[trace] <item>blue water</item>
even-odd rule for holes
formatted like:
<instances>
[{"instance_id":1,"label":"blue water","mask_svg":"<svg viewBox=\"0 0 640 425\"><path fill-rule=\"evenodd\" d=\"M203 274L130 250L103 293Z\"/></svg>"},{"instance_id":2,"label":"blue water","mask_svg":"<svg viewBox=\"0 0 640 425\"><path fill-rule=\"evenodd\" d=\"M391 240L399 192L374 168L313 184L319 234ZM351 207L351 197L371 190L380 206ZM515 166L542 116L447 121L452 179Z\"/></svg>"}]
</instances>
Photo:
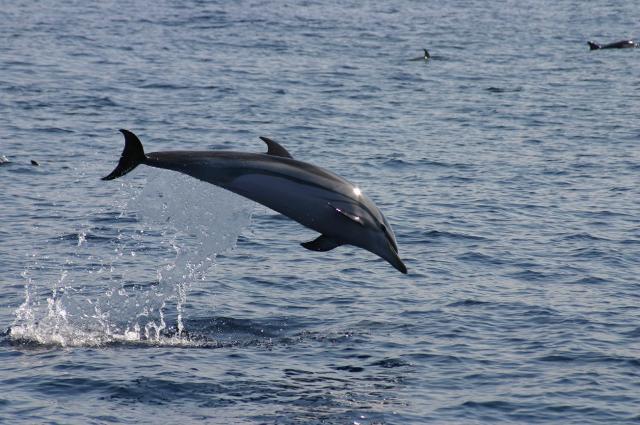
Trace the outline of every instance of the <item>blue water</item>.
<instances>
[{"instance_id":1,"label":"blue water","mask_svg":"<svg viewBox=\"0 0 640 425\"><path fill-rule=\"evenodd\" d=\"M639 36L640 9L636 1L553 2L467 1L441 2L272 2L260 1L58 2L6 2L0 10L0 356L0 423L121 423L356 424L636 423L640 421L640 84L640 49L588 52L587 39L603 43ZM114 182L99 181L116 165L123 143L119 127L137 132L148 150L203 149L266 150L258 135L278 139L296 158L325 167L358 184L382 209L395 230L401 255L410 270L406 276L365 250L345 246L326 253L309 252L298 245L316 235L285 217L215 187L169 172L142 167ZM421 54L426 46L434 58L428 63L408 60Z\"/></svg>"}]
</instances>

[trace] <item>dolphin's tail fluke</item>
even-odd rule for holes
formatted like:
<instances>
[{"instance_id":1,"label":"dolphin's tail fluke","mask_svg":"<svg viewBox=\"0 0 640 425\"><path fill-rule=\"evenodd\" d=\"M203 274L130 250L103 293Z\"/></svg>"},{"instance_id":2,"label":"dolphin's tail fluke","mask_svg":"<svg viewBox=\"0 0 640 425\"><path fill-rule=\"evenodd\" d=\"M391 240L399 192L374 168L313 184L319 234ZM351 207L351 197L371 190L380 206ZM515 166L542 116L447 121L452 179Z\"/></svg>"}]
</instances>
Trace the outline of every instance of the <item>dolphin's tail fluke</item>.
<instances>
[{"instance_id":1,"label":"dolphin's tail fluke","mask_svg":"<svg viewBox=\"0 0 640 425\"><path fill-rule=\"evenodd\" d=\"M594 50L601 49L601 45L598 44L592 41L588 41L588 44L590 48L590 50Z\"/></svg>"},{"instance_id":2,"label":"dolphin's tail fluke","mask_svg":"<svg viewBox=\"0 0 640 425\"><path fill-rule=\"evenodd\" d=\"M112 180L122 176L131 171L140 164L145 162L146 158L141 142L135 134L125 129L121 129L120 132L122 132L125 138L125 146L118 164L114 170L108 175L102 178L102 180Z\"/></svg>"}]
</instances>

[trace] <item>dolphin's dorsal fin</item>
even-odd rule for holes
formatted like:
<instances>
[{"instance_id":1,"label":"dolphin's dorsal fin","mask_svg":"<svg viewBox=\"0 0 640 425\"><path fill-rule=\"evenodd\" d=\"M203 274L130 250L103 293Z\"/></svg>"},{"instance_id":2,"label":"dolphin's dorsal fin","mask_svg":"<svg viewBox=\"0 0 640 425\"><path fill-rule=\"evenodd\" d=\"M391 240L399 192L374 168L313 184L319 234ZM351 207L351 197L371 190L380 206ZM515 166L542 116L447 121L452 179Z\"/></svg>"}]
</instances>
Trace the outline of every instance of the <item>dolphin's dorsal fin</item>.
<instances>
[{"instance_id":1,"label":"dolphin's dorsal fin","mask_svg":"<svg viewBox=\"0 0 640 425\"><path fill-rule=\"evenodd\" d=\"M324 252L329 251L341 245L342 244L324 235L320 235L320 236L313 240L308 242L300 243L305 248L314 251Z\"/></svg>"},{"instance_id":2,"label":"dolphin's dorsal fin","mask_svg":"<svg viewBox=\"0 0 640 425\"><path fill-rule=\"evenodd\" d=\"M260 139L264 141L267 144L268 148L267 154L277 156L289 158L293 158L291 154L282 146L278 143L271 139L266 137L260 136Z\"/></svg>"}]
</instances>

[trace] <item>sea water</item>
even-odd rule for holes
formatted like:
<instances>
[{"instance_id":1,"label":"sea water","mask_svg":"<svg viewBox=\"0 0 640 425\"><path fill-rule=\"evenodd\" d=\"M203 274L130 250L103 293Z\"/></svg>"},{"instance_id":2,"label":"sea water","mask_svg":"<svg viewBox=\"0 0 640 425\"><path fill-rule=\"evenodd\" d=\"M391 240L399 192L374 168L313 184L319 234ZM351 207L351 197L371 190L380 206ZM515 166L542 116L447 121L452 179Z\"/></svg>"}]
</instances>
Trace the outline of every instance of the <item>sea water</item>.
<instances>
[{"instance_id":1,"label":"sea water","mask_svg":"<svg viewBox=\"0 0 640 425\"><path fill-rule=\"evenodd\" d=\"M604 43L636 37L640 11L636 2L519 2L505 1L403 2L265 1L55 2L9 2L0 9L0 357L0 423L151 423L352 424L637 423L640 418L640 307L640 119L640 49L588 51L587 40ZM298 159L325 167L357 184L382 209L394 229L408 276L366 251L345 245L327 253L310 252L298 245L318 235L272 211L210 185L170 172L141 166L120 180L101 182L117 163L123 144L120 127L138 133L147 151L208 149L265 152L260 135L278 140ZM425 47L432 53L431 61L412 61Z\"/></svg>"}]
</instances>

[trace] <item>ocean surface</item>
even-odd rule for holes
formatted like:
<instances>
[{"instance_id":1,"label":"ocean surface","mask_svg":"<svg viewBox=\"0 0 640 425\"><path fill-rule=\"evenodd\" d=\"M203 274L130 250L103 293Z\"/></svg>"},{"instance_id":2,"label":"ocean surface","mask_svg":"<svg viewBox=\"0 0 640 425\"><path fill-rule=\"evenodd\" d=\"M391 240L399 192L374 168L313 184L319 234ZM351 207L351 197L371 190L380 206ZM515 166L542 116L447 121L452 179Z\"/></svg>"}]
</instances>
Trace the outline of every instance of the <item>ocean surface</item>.
<instances>
[{"instance_id":1,"label":"ocean surface","mask_svg":"<svg viewBox=\"0 0 640 425\"><path fill-rule=\"evenodd\" d=\"M640 49L588 51L587 40L604 43L640 36L638 1L298 1L4 1L0 15L0 424L99 424L604 424L640 422ZM357 184L386 213L410 274L403 275L369 252L346 245L325 253L307 251L298 244L318 236L286 217L216 187L173 172L141 166L120 180L100 181L115 165L124 146L120 127L136 132L148 151L205 149L265 152L260 135L278 140L298 159L322 166ZM431 61L415 60L427 47Z\"/></svg>"}]
</instances>

